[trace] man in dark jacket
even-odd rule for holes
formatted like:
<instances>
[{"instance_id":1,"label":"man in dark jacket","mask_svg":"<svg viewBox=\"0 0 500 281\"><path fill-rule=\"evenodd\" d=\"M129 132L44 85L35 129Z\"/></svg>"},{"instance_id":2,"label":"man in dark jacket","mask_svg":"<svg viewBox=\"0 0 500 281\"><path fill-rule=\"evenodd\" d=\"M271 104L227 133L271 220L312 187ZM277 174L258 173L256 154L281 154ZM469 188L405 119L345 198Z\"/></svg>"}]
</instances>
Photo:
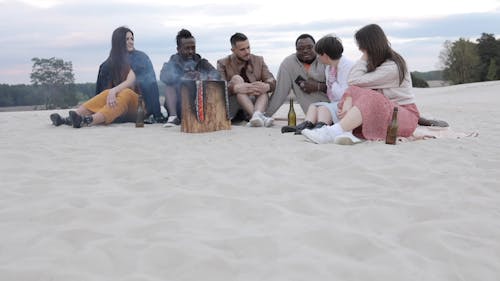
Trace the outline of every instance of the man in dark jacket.
<instances>
[{"instance_id":1,"label":"man in dark jacket","mask_svg":"<svg viewBox=\"0 0 500 281\"><path fill-rule=\"evenodd\" d=\"M160 75L160 80L165 83L166 87L165 100L165 106L167 109L169 117L165 127L180 125L181 113L181 97L180 99L181 83L184 80L220 80L220 74L208 61L196 53L196 42L190 31L183 29L178 32L176 37L177 45L177 53L172 55L168 62L164 63Z\"/></svg>"}]
</instances>

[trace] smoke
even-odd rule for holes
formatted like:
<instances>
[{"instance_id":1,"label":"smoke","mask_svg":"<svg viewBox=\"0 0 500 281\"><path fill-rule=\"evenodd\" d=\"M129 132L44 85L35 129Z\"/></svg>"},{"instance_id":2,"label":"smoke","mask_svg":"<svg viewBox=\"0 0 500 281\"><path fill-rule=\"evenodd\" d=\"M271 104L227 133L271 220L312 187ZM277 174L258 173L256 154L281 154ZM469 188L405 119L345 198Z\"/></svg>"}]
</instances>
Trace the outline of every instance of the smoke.
<instances>
[{"instance_id":1,"label":"smoke","mask_svg":"<svg viewBox=\"0 0 500 281\"><path fill-rule=\"evenodd\" d=\"M213 69L210 70L201 68L199 63L192 59L187 59L189 60L184 61L183 68L184 74L182 78L182 79L187 80L219 80L221 79L220 74L217 70Z\"/></svg>"}]
</instances>

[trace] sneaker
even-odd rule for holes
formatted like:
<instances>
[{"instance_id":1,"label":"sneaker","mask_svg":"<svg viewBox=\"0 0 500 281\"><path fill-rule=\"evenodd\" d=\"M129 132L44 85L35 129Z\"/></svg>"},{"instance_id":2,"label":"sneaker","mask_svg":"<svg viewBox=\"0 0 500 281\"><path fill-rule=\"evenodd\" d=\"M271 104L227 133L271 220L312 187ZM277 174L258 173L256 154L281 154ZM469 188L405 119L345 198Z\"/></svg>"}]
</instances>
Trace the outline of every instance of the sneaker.
<instances>
[{"instance_id":1,"label":"sneaker","mask_svg":"<svg viewBox=\"0 0 500 281\"><path fill-rule=\"evenodd\" d=\"M260 127L264 126L264 121L262 117L260 116L259 112L254 112L254 115L253 113L252 117L249 122L250 125L248 126L253 127Z\"/></svg>"},{"instance_id":2,"label":"sneaker","mask_svg":"<svg viewBox=\"0 0 500 281\"><path fill-rule=\"evenodd\" d=\"M147 124L155 124L160 123L158 124L163 124L167 122L167 118L166 118L162 116L156 116L156 117L152 114L145 118L144 119L144 123Z\"/></svg>"},{"instance_id":3,"label":"sneaker","mask_svg":"<svg viewBox=\"0 0 500 281\"><path fill-rule=\"evenodd\" d=\"M150 115L149 116L144 118L144 124L155 124L156 122L156 121L153 115L152 114Z\"/></svg>"},{"instance_id":4,"label":"sneaker","mask_svg":"<svg viewBox=\"0 0 500 281\"><path fill-rule=\"evenodd\" d=\"M170 116L167 121L167 122L162 126L166 128L169 127L179 126L181 123L180 119L176 116Z\"/></svg>"},{"instance_id":5,"label":"sneaker","mask_svg":"<svg viewBox=\"0 0 500 281\"><path fill-rule=\"evenodd\" d=\"M163 116L157 116L155 117L154 118L155 122L158 123L163 124L167 122L167 118L166 118Z\"/></svg>"},{"instance_id":6,"label":"sneaker","mask_svg":"<svg viewBox=\"0 0 500 281\"><path fill-rule=\"evenodd\" d=\"M344 145L352 145L363 142L362 141L362 140L353 135L351 132L346 132L342 134L336 137L335 136L334 142L335 144Z\"/></svg>"},{"instance_id":7,"label":"sneaker","mask_svg":"<svg viewBox=\"0 0 500 281\"><path fill-rule=\"evenodd\" d=\"M333 143L337 135L331 130L329 126L324 126L318 129L305 129L301 132L306 138L306 139L318 144L320 144Z\"/></svg>"},{"instance_id":8,"label":"sneaker","mask_svg":"<svg viewBox=\"0 0 500 281\"><path fill-rule=\"evenodd\" d=\"M274 119L271 117L267 117L263 115L262 116L264 121L264 125L265 127L269 127L273 126Z\"/></svg>"}]
</instances>

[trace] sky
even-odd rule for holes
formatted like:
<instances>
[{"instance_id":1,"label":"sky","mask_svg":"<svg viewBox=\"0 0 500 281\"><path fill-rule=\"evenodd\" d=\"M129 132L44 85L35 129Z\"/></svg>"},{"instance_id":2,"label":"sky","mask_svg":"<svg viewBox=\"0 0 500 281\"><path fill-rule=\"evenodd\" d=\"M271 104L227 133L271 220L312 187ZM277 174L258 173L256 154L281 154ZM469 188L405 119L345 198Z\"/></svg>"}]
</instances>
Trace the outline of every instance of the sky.
<instances>
[{"instance_id":1,"label":"sky","mask_svg":"<svg viewBox=\"0 0 500 281\"><path fill-rule=\"evenodd\" d=\"M0 46L0 84L29 84L33 58L58 58L72 62L76 83L95 82L99 64L109 56L112 30L124 25L133 30L135 37L135 47L149 55L158 78L162 66L176 50L175 36L180 29L185 28L191 31L197 41L197 52L215 66L218 59L230 54L229 37L236 32L243 32L249 39L252 53L262 56L275 76L282 60L287 56L295 52L295 40L301 33L309 33L318 39L327 34L334 34L342 40L345 56L355 61L361 56L353 37L355 32L363 26L373 23L379 24L387 34L393 48L405 58L411 71L428 71L440 69L439 55L446 40L454 41L463 38L474 41L484 33L491 33L500 39L500 0L423 0L415 1L363 0L341 1L282 1L260 0L247 1L235 0L196 0L182 1L160 0L84 0L0 0Z\"/></svg>"}]
</instances>

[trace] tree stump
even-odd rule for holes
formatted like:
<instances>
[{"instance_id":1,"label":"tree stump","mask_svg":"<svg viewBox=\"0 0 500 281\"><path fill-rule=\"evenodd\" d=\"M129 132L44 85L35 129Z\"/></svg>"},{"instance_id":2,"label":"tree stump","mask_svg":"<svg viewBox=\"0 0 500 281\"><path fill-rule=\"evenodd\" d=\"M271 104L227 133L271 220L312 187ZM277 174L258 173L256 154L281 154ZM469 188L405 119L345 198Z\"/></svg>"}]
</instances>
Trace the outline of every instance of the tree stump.
<instances>
[{"instance_id":1,"label":"tree stump","mask_svg":"<svg viewBox=\"0 0 500 281\"><path fill-rule=\"evenodd\" d=\"M181 132L190 133L200 133L221 130L231 130L231 123L228 117L227 106L227 94L225 81L216 81L208 80L202 81L186 80L181 84L182 111Z\"/></svg>"}]
</instances>

